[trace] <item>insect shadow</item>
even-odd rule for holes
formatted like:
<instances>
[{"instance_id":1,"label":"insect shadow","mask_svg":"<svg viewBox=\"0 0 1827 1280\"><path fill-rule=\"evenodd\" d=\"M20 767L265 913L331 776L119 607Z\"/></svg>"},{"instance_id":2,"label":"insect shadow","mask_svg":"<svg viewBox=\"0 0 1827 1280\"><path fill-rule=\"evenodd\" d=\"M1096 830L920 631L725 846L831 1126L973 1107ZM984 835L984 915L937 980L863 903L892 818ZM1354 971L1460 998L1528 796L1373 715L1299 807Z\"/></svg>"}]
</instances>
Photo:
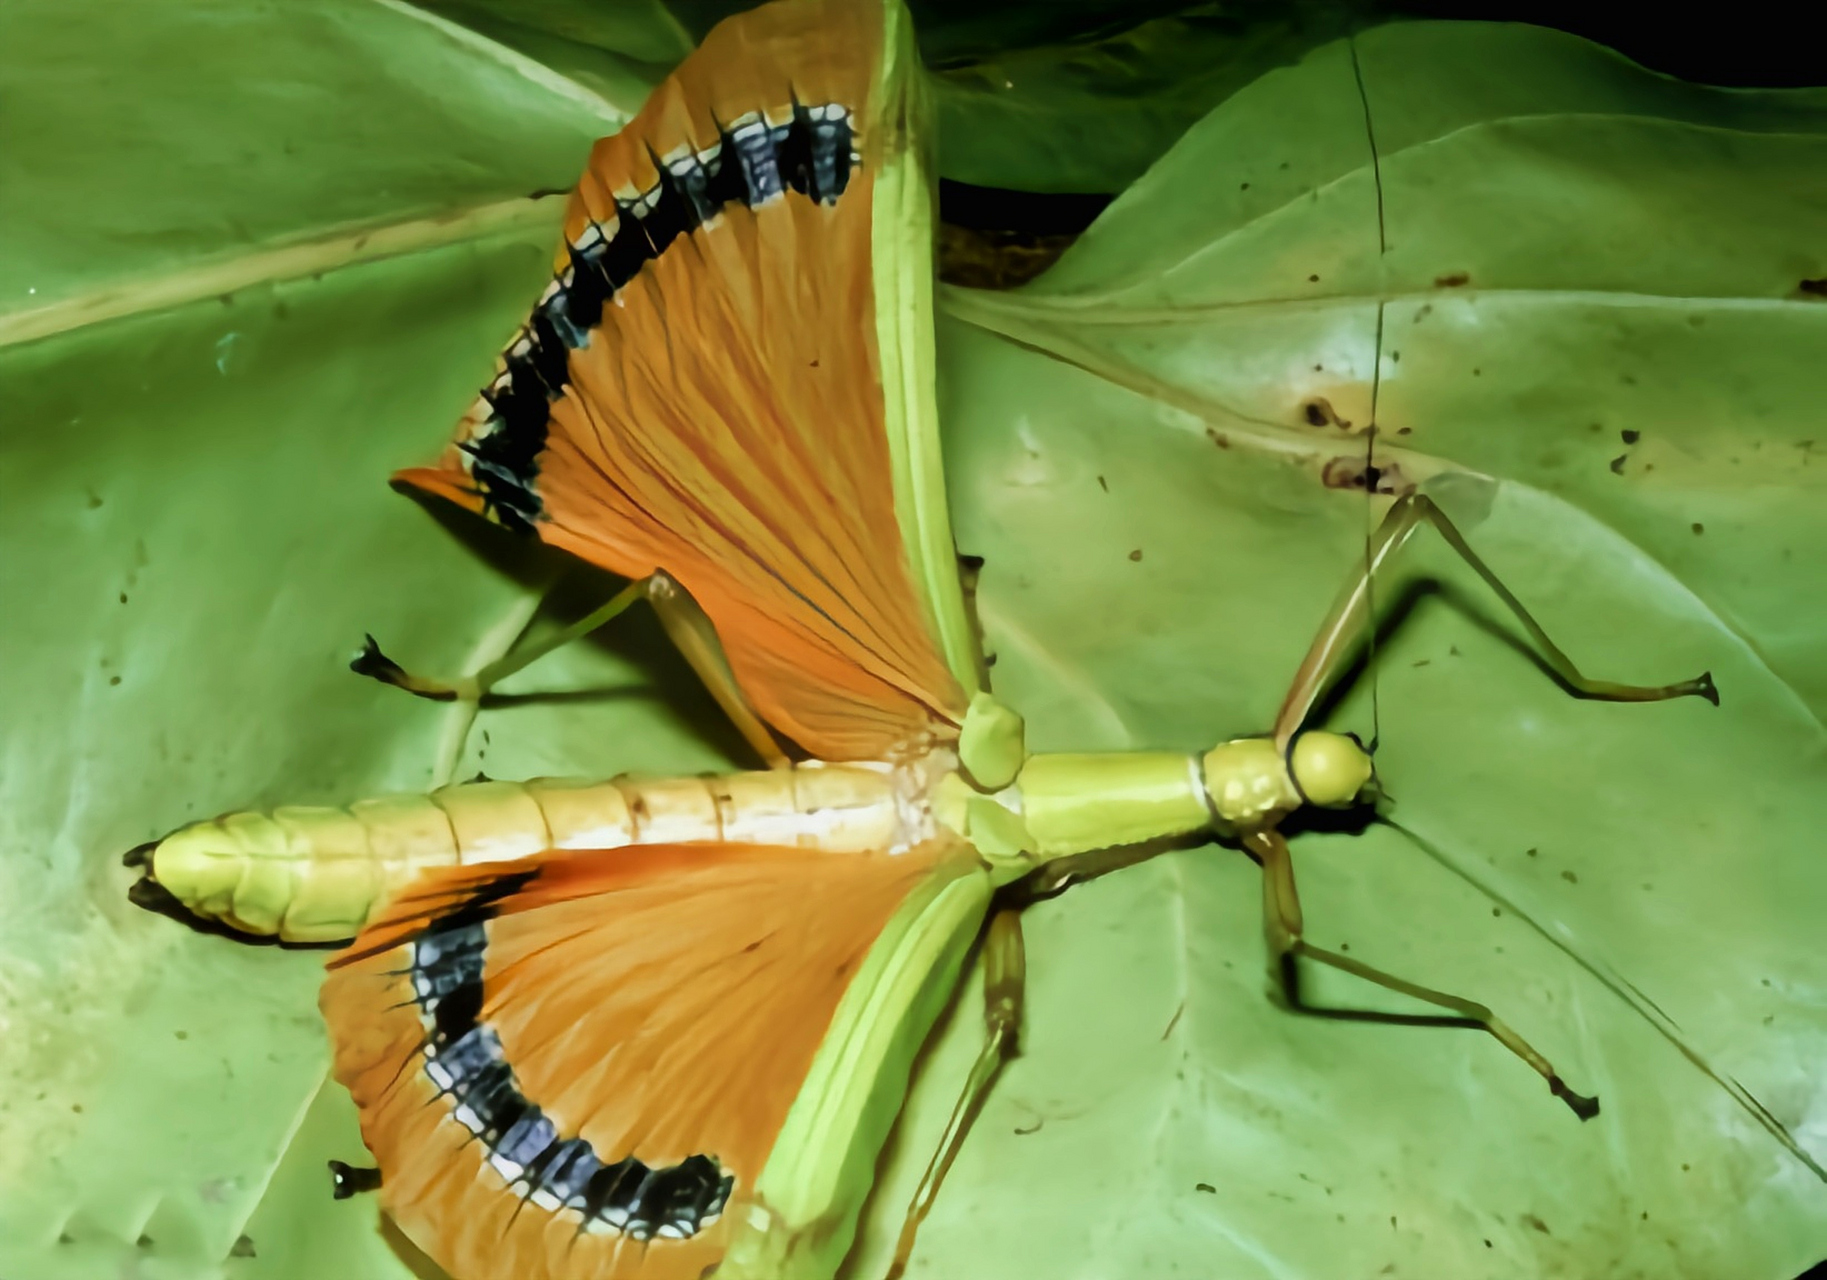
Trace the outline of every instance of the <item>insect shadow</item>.
<instances>
[{"instance_id":1,"label":"insect shadow","mask_svg":"<svg viewBox=\"0 0 1827 1280\"><path fill-rule=\"evenodd\" d=\"M636 608L581 641L639 672L639 678L621 686L485 694L478 706L484 710L544 705L591 705L640 702L668 706L679 725L701 744L733 762L750 759L752 752L666 634L651 609ZM530 626L563 625L592 611L625 587L625 581L580 561L573 555L510 531L421 490L395 482L394 488L412 499L452 538L498 573L543 598ZM407 655L399 655L407 667L413 666Z\"/></svg>"}]
</instances>

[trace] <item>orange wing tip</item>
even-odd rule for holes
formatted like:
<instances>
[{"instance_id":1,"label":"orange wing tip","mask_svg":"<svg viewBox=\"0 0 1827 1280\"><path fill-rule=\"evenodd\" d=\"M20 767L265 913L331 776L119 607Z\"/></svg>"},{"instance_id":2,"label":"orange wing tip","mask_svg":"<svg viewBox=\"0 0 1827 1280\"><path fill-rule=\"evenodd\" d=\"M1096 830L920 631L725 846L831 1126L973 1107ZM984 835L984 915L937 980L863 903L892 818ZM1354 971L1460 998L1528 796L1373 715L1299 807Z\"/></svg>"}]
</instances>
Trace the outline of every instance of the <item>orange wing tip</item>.
<instances>
[{"instance_id":1,"label":"orange wing tip","mask_svg":"<svg viewBox=\"0 0 1827 1280\"><path fill-rule=\"evenodd\" d=\"M527 1095L495 1027L484 1016L483 984L496 898L524 886L527 876L515 872L482 886L459 910L435 917L420 934L335 972L323 991L322 1006L337 1042L334 1069L363 1112L364 1137L388 1174L383 1195L410 1232L438 1259L461 1258L482 1214L502 1212L517 1201L530 1217L517 1210L497 1234L510 1253L518 1246L504 1234L517 1223L521 1235L540 1236L550 1222L567 1222L572 1237L596 1236L601 1247L692 1240L722 1216L736 1181L713 1157L697 1153L671 1164L649 1164L634 1154L606 1159L583 1135L564 1136L559 1123ZM520 1269L510 1274L532 1276L546 1273Z\"/></svg>"},{"instance_id":2,"label":"orange wing tip","mask_svg":"<svg viewBox=\"0 0 1827 1280\"><path fill-rule=\"evenodd\" d=\"M391 476L391 483L398 487L408 487L448 500L473 513L486 515L488 506L485 496L478 491L465 473L441 468L419 467L399 470Z\"/></svg>"}]
</instances>

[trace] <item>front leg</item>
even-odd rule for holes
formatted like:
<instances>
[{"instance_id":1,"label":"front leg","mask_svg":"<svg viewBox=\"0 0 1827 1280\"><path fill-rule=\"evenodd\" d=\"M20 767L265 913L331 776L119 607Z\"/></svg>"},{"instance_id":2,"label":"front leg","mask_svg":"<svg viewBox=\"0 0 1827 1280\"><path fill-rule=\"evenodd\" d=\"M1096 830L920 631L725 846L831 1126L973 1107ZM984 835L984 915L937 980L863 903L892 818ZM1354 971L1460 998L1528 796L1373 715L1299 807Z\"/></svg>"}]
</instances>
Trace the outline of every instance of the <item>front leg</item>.
<instances>
[{"instance_id":1,"label":"front leg","mask_svg":"<svg viewBox=\"0 0 1827 1280\"><path fill-rule=\"evenodd\" d=\"M1368 542L1363 564L1355 569L1320 628L1295 677L1275 720L1274 741L1284 755L1324 688L1342 671L1373 624L1371 603L1375 582L1422 524L1431 524L1460 558L1480 576L1523 626L1550 668L1574 696L1611 701L1657 701L1686 696L1702 697L1717 706L1719 698L1710 673L1664 686L1640 686L1592 679L1583 674L1553 641L1517 597L1473 549L1440 507L1424 494L1410 493L1397 500Z\"/></svg>"},{"instance_id":2,"label":"front leg","mask_svg":"<svg viewBox=\"0 0 1827 1280\"><path fill-rule=\"evenodd\" d=\"M1272 830L1243 834L1242 844L1260 859L1264 877L1264 924L1273 974L1280 983L1289 1008L1303 1014L1349 1020L1394 1022L1485 1030L1544 1078L1553 1094L1567 1104L1582 1121L1598 1115L1599 1100L1571 1091L1545 1057L1482 1004L1406 981L1341 954L1313 946L1304 939L1302 917L1290 851L1284 838ZM1451 1011L1451 1015L1393 1015L1374 1011L1313 1005L1302 999L1299 961L1304 959L1332 967L1406 996Z\"/></svg>"}]
</instances>

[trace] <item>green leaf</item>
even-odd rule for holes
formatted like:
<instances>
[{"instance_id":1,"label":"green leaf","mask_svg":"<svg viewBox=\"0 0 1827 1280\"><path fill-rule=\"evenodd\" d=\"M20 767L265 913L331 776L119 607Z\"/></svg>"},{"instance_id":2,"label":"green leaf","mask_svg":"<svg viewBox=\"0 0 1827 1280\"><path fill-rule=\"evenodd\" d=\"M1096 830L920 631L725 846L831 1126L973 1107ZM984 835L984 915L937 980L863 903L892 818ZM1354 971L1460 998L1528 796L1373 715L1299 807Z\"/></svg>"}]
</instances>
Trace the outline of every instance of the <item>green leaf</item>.
<instances>
[{"instance_id":1,"label":"green leaf","mask_svg":"<svg viewBox=\"0 0 1827 1280\"><path fill-rule=\"evenodd\" d=\"M921 1238L932 1276L966 1255L974 1274L1013 1274L1055 1257L1063 1274L1795 1275L1825 1254L1818 926L1827 896L1815 835L1827 819L1821 703L1827 609L1817 585L1824 480L1809 441L1827 309L1798 283L1822 273L1827 96L1706 91L1655 78L1579 41L1522 27L1386 27L1265 78L1215 111L1127 192L1047 276L1015 295L950 294L941 334L951 481L961 546L986 558L977 599L994 650L996 693L1026 714L1035 748L1188 747L1265 727L1332 594L1362 558L1369 511L1360 484L1373 393L1384 476L1426 483L1578 663L1609 678L1660 683L1713 669L1725 704L1609 705L1568 700L1538 666L1493 597L1424 531L1410 575L1381 596L1412 603L1332 720L1380 736L1379 768L1401 827L1295 839L1311 938L1411 979L1487 1002L1605 1107L1582 1126L1515 1060L1482 1035L1294 1019L1264 1000L1256 869L1219 847L1166 856L1030 911L1028 1053L1002 1079ZM967 1004L933 1061L951 1067L975 1034ZM947 1099L924 1076L907 1127L931 1125ZM1406 1007L1340 980L1323 989L1360 1006ZM894 1167L902 1186L922 1144L914 1140Z\"/></svg>"},{"instance_id":2,"label":"green leaf","mask_svg":"<svg viewBox=\"0 0 1827 1280\"><path fill-rule=\"evenodd\" d=\"M1822 544L1812 440L1822 235L1820 97L1700 91L1648 76L1584 44L1519 28L1415 26L1331 46L1229 100L1146 174L1048 278L1015 297L954 296L940 332L949 475L961 545L986 559L979 602L1005 697L1039 748L1195 747L1265 726L1320 614L1363 546L1365 499L1346 489L1376 381L1382 462L1433 485L1577 662L1616 679L1673 679L1710 665L1726 705L1603 706L1563 699L1477 588L1432 546L1419 569L1446 579L1378 647L1381 768L1404 828L1296 840L1314 940L1493 1004L1607 1108L1582 1127L1485 1036L1294 1019L1265 999L1255 868L1218 847L1162 856L1030 911L1027 1051L1000 1083L924 1229L912 1274L1336 1274L1792 1276L1826 1252L1822 1185L1771 1129L1821 1155L1822 992L1810 951L1827 888L1817 867L1827 606L1806 575ZM527 671L477 726L341 670L364 630L420 670L456 673L507 647L564 565L386 491L386 472L434 453L547 272L561 189L679 36L630 16L624 62L577 54L567 77L477 34L388 3L258 10L194 1L77 22L68 4L19 9L0 65L21 130L0 158L0 361L6 663L0 674L0 1274L405 1278L368 1200L332 1203L321 1161L363 1159L313 1008L321 956L231 945L128 907L119 852L198 815L281 802L331 803L455 777L729 768L733 738L644 617ZM976 991L967 989L924 1066L850 1273L876 1276L980 1034ZM572 575L546 613L574 617L604 584ZM1367 680L1334 717L1368 729ZM1309 425L1315 396L1352 428Z\"/></svg>"},{"instance_id":3,"label":"green leaf","mask_svg":"<svg viewBox=\"0 0 1827 1280\"><path fill-rule=\"evenodd\" d=\"M1261 75L1347 33L1390 7L1365 0L1342 3L1254 0L1189 6L1107 33L1050 32L1040 43L1004 41L1001 48L955 47L970 30L968 23L950 42L928 37L921 42L934 69L942 173L947 178L983 186L1045 192L1115 193L1126 188L1206 112ZM1046 7L978 7L992 19L1047 12Z\"/></svg>"},{"instance_id":4,"label":"green leaf","mask_svg":"<svg viewBox=\"0 0 1827 1280\"><path fill-rule=\"evenodd\" d=\"M198 815L287 801L322 802L433 783L450 715L353 678L342 666L367 629L426 666L452 670L510 641L555 567L521 557L505 577L383 483L392 468L433 454L547 270L561 202L529 193L570 187L592 140L625 118L543 67L398 6L350 3L261 10L198 2L121 15L52 4L10 12L5 62L11 130L0 177L0 374L9 404L0 458L7 660L0 683L7 742L0 829L0 1272L31 1277L218 1274L322 1080L327 1052L313 1000L322 958L204 938L126 904L122 851ZM566 761L506 761L527 771L715 768L723 757L655 692L643 657L597 652L591 681L622 692L630 734L552 739ZM276 1255L253 1236L255 1258L235 1257L236 1274L316 1275L308 1257ZM321 1169L295 1205L334 1223Z\"/></svg>"}]
</instances>

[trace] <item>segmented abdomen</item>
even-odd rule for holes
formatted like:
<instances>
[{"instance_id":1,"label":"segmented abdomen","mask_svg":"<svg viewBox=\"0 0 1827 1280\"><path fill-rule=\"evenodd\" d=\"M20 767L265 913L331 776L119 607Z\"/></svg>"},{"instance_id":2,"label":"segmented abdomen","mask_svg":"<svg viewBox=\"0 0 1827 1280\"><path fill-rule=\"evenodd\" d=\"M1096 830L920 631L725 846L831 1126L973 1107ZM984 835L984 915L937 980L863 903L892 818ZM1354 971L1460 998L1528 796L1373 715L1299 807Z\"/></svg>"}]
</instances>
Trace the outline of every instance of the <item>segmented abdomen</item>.
<instances>
[{"instance_id":1,"label":"segmented abdomen","mask_svg":"<svg viewBox=\"0 0 1827 1280\"><path fill-rule=\"evenodd\" d=\"M270 813L235 813L183 827L155 845L145 859L148 876L192 912L247 933L302 943L348 940L392 894L427 868L513 859L549 849L602 849L662 842L729 841L801 845L841 852L880 850L905 844L890 774L865 766L805 766L786 770L702 777L610 780L536 779L524 783L487 781L446 787L427 794L377 797L344 808L282 807Z\"/></svg>"}]
</instances>

